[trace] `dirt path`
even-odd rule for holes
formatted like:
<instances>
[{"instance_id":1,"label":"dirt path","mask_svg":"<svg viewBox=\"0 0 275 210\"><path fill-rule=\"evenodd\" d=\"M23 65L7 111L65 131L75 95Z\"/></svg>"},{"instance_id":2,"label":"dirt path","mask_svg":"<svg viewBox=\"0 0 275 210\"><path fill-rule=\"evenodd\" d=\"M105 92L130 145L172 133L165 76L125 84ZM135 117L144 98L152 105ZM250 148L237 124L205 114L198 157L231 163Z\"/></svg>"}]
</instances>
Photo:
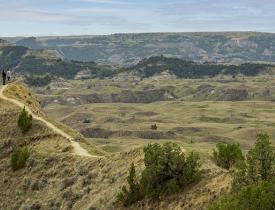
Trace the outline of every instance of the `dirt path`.
<instances>
[{"instance_id":1,"label":"dirt path","mask_svg":"<svg viewBox=\"0 0 275 210\"><path fill-rule=\"evenodd\" d=\"M83 148L81 146L78 142L74 141L72 137L60 129L50 122L38 116L31 111L26 105L21 102L17 100L13 99L7 97L3 94L8 85L4 86L3 85L0 89L0 98L4 100L8 101L18 106L23 109L25 106L26 111L30 114L31 114L33 118L44 123L46 126L58 134L59 134L64 137L70 141L72 146L74 149L74 154L78 155L79 156L91 157L95 158L99 158L101 156L95 156L90 154Z\"/></svg>"}]
</instances>

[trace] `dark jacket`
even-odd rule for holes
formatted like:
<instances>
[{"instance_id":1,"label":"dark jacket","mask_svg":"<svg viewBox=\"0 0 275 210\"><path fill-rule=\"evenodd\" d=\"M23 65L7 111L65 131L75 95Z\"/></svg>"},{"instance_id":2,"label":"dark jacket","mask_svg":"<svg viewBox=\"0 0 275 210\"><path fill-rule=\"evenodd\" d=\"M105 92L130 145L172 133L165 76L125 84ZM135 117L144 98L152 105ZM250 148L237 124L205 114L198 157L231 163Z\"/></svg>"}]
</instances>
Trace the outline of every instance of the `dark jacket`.
<instances>
[{"instance_id":1,"label":"dark jacket","mask_svg":"<svg viewBox=\"0 0 275 210\"><path fill-rule=\"evenodd\" d=\"M4 71L2 71L2 76L3 78L6 77L6 72Z\"/></svg>"}]
</instances>

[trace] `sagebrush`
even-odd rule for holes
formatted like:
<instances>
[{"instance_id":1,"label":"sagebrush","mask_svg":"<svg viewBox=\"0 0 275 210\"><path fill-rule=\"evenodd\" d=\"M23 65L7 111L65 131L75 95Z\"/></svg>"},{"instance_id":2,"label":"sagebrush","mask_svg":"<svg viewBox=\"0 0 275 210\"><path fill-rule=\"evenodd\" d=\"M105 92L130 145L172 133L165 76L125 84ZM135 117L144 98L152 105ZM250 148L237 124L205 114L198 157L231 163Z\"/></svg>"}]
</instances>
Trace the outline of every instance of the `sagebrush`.
<instances>
[{"instance_id":1,"label":"sagebrush","mask_svg":"<svg viewBox=\"0 0 275 210\"><path fill-rule=\"evenodd\" d=\"M217 165L223 168L228 169L229 169L237 163L241 161L243 161L244 157L242 153L242 151L239 144L235 143L229 144L222 144L220 143L216 145L216 149L214 149L213 154L214 159Z\"/></svg>"},{"instance_id":2,"label":"sagebrush","mask_svg":"<svg viewBox=\"0 0 275 210\"><path fill-rule=\"evenodd\" d=\"M15 171L21 169L25 167L26 162L30 155L30 153L28 149L26 148L17 148L12 152L10 161L12 169Z\"/></svg>"},{"instance_id":3,"label":"sagebrush","mask_svg":"<svg viewBox=\"0 0 275 210\"><path fill-rule=\"evenodd\" d=\"M28 114L25 108L26 107L24 107L18 118L18 125L22 132L22 133L26 133L27 132L31 129L32 125L32 115Z\"/></svg>"}]
</instances>

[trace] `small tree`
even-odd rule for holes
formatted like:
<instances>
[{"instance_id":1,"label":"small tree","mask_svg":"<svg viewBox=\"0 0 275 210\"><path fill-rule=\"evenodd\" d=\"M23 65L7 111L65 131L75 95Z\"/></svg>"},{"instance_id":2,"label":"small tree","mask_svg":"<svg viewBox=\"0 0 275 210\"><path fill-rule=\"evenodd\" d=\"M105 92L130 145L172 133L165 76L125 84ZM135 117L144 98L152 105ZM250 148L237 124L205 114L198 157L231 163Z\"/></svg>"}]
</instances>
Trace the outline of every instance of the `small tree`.
<instances>
[{"instance_id":1,"label":"small tree","mask_svg":"<svg viewBox=\"0 0 275 210\"><path fill-rule=\"evenodd\" d=\"M18 148L16 149L12 152L10 161L12 169L15 171L25 167L25 164L30 155L30 153L28 149L26 148Z\"/></svg>"},{"instance_id":2,"label":"small tree","mask_svg":"<svg viewBox=\"0 0 275 210\"><path fill-rule=\"evenodd\" d=\"M274 210L275 206L275 179L272 180L274 181L267 182L263 182L250 184L233 193L227 195L218 201L212 204L208 209L209 210L265 210Z\"/></svg>"},{"instance_id":3,"label":"small tree","mask_svg":"<svg viewBox=\"0 0 275 210\"><path fill-rule=\"evenodd\" d=\"M213 152L214 161L215 160L217 165L224 168L228 170L229 169L237 163L237 162L245 160L244 159L244 155L243 157L242 151L239 144L234 143L232 144L217 144L216 146L217 150L216 148Z\"/></svg>"},{"instance_id":4,"label":"small tree","mask_svg":"<svg viewBox=\"0 0 275 210\"><path fill-rule=\"evenodd\" d=\"M234 173L234 177L232 185L232 189L235 191L238 191L249 184L249 182L247 178L247 166L245 161L240 161L236 166L235 172Z\"/></svg>"},{"instance_id":5,"label":"small tree","mask_svg":"<svg viewBox=\"0 0 275 210\"><path fill-rule=\"evenodd\" d=\"M250 150L247 156L248 172L248 178L252 181L257 181L258 179L263 180L270 180L275 174L275 154L271 145L270 138L267 134L258 134L255 146L252 150Z\"/></svg>"},{"instance_id":6,"label":"small tree","mask_svg":"<svg viewBox=\"0 0 275 210\"><path fill-rule=\"evenodd\" d=\"M255 146L248 153L245 160L238 163L234 176L234 180L232 186L233 191L227 195L219 201L214 203L209 209L212 210L229 210L233 209L246 210L274 210L275 208L275 153L269 140L270 137L266 134L259 134L256 141Z\"/></svg>"},{"instance_id":7,"label":"small tree","mask_svg":"<svg viewBox=\"0 0 275 210\"><path fill-rule=\"evenodd\" d=\"M128 206L139 200L141 197L140 186L138 182L137 181L136 173L134 164L133 162L129 171L129 177L128 175L127 180L129 187L129 189L125 186L122 187L122 192L119 193L118 196L117 195L119 201L123 203L124 206Z\"/></svg>"},{"instance_id":8,"label":"small tree","mask_svg":"<svg viewBox=\"0 0 275 210\"><path fill-rule=\"evenodd\" d=\"M122 191L118 195L118 200L126 206L128 206L139 200L145 198L154 199L158 199L160 195L173 194L182 191L192 184L193 184L200 180L201 174L198 154L192 153L186 157L179 146L174 143L165 143L164 145L156 144L150 144L144 148L144 160L145 168L142 173L140 180L138 182L136 178L135 168L133 164L130 169L128 178L127 179L129 187L123 186Z\"/></svg>"},{"instance_id":9,"label":"small tree","mask_svg":"<svg viewBox=\"0 0 275 210\"><path fill-rule=\"evenodd\" d=\"M157 130L158 128L156 124L152 124L154 125L151 125L151 129L153 130Z\"/></svg>"},{"instance_id":10,"label":"small tree","mask_svg":"<svg viewBox=\"0 0 275 210\"><path fill-rule=\"evenodd\" d=\"M194 183L200 179L199 162L199 156L193 152L189 157L186 158L180 147L174 143L167 143L162 146L158 144L151 144L144 148L145 157L144 162L146 167L142 174L141 181L141 186L142 190L146 196L153 199L157 198L162 194L169 194L176 193L180 191L185 189L190 184Z\"/></svg>"},{"instance_id":11,"label":"small tree","mask_svg":"<svg viewBox=\"0 0 275 210\"><path fill-rule=\"evenodd\" d=\"M32 126L32 115L29 115L26 110L25 108L25 106L19 116L18 121L18 125L22 132L23 133L25 133L29 131Z\"/></svg>"}]
</instances>

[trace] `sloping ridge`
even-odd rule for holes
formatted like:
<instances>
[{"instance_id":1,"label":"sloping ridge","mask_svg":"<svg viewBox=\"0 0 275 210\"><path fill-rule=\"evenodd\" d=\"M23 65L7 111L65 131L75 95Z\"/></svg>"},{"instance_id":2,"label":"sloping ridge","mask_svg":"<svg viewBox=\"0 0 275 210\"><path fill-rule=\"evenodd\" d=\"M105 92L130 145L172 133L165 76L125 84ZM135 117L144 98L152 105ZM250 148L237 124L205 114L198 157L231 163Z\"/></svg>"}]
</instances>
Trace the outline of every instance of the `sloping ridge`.
<instances>
[{"instance_id":1,"label":"sloping ridge","mask_svg":"<svg viewBox=\"0 0 275 210\"><path fill-rule=\"evenodd\" d=\"M63 131L55 126L55 125L32 112L32 110L23 103L15 99L10 98L4 95L4 91L7 89L8 85L4 86L3 85L0 89L0 98L4 100L8 101L22 108L26 107L25 108L28 113L32 115L33 118L45 124L45 125L56 133L62 136L70 141L72 146L74 150L74 154L80 156L97 158L101 157L99 156L95 156L90 154L77 142L73 140L73 137Z\"/></svg>"}]
</instances>

